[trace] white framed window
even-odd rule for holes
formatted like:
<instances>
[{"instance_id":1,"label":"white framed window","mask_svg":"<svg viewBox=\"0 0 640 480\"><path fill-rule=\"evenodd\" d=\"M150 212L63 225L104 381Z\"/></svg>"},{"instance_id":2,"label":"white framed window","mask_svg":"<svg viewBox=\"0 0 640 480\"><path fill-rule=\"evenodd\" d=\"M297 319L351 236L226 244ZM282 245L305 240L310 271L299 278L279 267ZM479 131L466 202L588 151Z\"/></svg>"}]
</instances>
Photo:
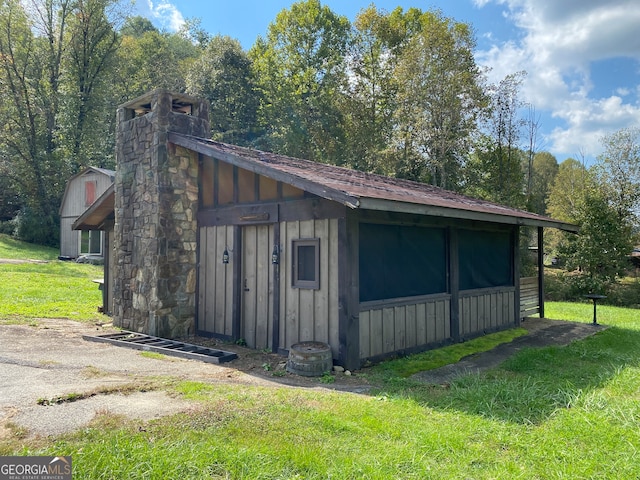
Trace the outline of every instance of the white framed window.
<instances>
[{"instance_id":1,"label":"white framed window","mask_svg":"<svg viewBox=\"0 0 640 480\"><path fill-rule=\"evenodd\" d=\"M102 231L91 230L89 231L80 231L80 249L79 253L82 255L92 254L97 255L102 255Z\"/></svg>"}]
</instances>

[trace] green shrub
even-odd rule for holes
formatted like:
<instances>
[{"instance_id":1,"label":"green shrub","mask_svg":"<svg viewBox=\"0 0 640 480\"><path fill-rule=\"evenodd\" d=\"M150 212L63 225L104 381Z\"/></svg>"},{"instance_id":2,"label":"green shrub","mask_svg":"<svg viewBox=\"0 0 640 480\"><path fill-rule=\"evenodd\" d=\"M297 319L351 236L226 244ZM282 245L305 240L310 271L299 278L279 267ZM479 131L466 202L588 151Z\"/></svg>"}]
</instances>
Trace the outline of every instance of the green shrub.
<instances>
[{"instance_id":1,"label":"green shrub","mask_svg":"<svg viewBox=\"0 0 640 480\"><path fill-rule=\"evenodd\" d=\"M554 272L545 272L545 299L549 301L575 301L586 300L584 296L591 293L602 294L607 296L602 303L616 306L640 308L640 279L627 277L613 284L584 274L553 271Z\"/></svg>"}]
</instances>

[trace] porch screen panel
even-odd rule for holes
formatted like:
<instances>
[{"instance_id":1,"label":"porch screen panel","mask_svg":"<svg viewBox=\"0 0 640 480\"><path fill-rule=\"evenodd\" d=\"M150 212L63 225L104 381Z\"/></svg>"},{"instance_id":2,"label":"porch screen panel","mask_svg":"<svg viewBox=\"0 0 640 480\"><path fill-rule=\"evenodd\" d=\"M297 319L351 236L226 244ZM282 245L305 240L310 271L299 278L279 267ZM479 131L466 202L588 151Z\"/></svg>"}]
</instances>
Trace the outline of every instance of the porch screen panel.
<instances>
[{"instance_id":1,"label":"porch screen panel","mask_svg":"<svg viewBox=\"0 0 640 480\"><path fill-rule=\"evenodd\" d=\"M508 286L513 286L513 258L511 238L511 231L485 231L460 229L458 238L459 250L459 266L460 290L464 290Z\"/></svg>"},{"instance_id":2,"label":"porch screen panel","mask_svg":"<svg viewBox=\"0 0 640 480\"><path fill-rule=\"evenodd\" d=\"M360 302L442 293L447 292L447 264L446 235L444 229L436 228L360 223L359 239L359 262Z\"/></svg>"}]
</instances>

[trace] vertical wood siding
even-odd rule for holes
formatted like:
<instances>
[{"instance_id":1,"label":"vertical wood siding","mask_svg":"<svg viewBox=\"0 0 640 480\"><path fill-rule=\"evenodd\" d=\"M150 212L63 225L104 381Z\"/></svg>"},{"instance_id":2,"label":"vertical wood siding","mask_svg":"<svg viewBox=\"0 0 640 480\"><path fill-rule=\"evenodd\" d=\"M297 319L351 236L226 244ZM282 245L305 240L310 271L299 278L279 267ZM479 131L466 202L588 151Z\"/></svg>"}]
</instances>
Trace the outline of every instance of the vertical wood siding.
<instances>
[{"instance_id":1,"label":"vertical wood siding","mask_svg":"<svg viewBox=\"0 0 640 480\"><path fill-rule=\"evenodd\" d=\"M259 226L246 226L242 228L242 265L243 269L242 284L242 314L241 335L249 347L259 349L272 348L273 320L273 266L271 260L272 250L274 242L274 230L272 225L261 225Z\"/></svg>"},{"instance_id":2,"label":"vertical wood siding","mask_svg":"<svg viewBox=\"0 0 640 480\"><path fill-rule=\"evenodd\" d=\"M415 303L395 305L391 303L377 307L371 307L361 306L359 317L360 327L360 358L364 359L428 345L434 345L450 339L451 335L450 326L450 296L446 295L431 299L420 300Z\"/></svg>"},{"instance_id":3,"label":"vertical wood siding","mask_svg":"<svg viewBox=\"0 0 640 480\"><path fill-rule=\"evenodd\" d=\"M239 252L231 251L233 244L233 226L217 226L215 227L204 227L200 229L200 248L198 320L198 330L219 335L231 336L233 325L233 287L232 262L239 260ZM230 252L230 264L222 264L222 258L225 248Z\"/></svg>"},{"instance_id":4,"label":"vertical wood siding","mask_svg":"<svg viewBox=\"0 0 640 480\"><path fill-rule=\"evenodd\" d=\"M331 346L334 358L338 358L339 336L338 313L338 219L325 219L284 222L281 227L280 309L280 330L279 347L288 350L293 344L304 341L318 341L327 343ZM292 240L318 237L320 241L320 289L293 288L292 283Z\"/></svg>"},{"instance_id":5,"label":"vertical wood siding","mask_svg":"<svg viewBox=\"0 0 640 480\"><path fill-rule=\"evenodd\" d=\"M462 338L497 330L510 326L514 326L516 321L515 304L515 290L512 286L507 288L464 292L460 292L459 304L460 334Z\"/></svg>"}]
</instances>

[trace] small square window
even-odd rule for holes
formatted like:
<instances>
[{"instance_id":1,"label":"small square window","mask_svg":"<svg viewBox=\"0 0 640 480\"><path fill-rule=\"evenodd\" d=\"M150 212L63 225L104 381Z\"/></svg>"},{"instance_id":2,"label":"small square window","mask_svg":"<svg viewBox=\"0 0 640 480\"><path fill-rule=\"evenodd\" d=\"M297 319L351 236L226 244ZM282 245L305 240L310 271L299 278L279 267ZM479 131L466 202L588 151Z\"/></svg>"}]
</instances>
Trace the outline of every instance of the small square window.
<instances>
[{"instance_id":1,"label":"small square window","mask_svg":"<svg viewBox=\"0 0 640 480\"><path fill-rule=\"evenodd\" d=\"M293 265L292 286L297 288L320 289L319 262L319 239L300 239L293 241L292 245L293 249Z\"/></svg>"}]
</instances>

